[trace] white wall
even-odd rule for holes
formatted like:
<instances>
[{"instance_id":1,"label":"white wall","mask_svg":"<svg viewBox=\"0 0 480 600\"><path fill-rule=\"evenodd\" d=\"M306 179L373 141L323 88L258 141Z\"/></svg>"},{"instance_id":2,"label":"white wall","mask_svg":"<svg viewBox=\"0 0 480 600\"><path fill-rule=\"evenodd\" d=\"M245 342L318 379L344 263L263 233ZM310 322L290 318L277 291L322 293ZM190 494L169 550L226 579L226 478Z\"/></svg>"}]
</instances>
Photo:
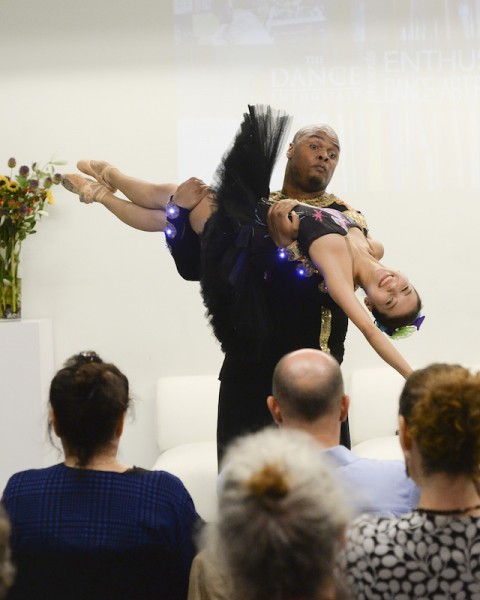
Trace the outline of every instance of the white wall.
<instances>
[{"instance_id":1,"label":"white wall","mask_svg":"<svg viewBox=\"0 0 480 600\"><path fill-rule=\"evenodd\" d=\"M475 342L480 325L476 227L479 217L480 114L480 0L404 0L334 0L300 3L317 7L294 19L280 14L281 0L253 2L258 14L238 9L227 27L221 28L211 0L182 1L132 0L0 0L0 59L1 173L10 155L22 163L48 160L53 154L69 162L62 172L74 171L78 158L106 159L138 178L175 182L194 174L209 180L248 103L270 103L295 115L294 129L311 122L327 121L338 131L343 145L341 161L330 190L365 212L373 234L386 244L385 264L405 271L417 286L424 301L427 318L420 334L400 344L413 366L422 366L434 360L480 363ZM154 432L154 382L159 375L218 372L222 356L206 322L197 284L181 281L165 248L163 235L137 232L115 220L99 205L84 206L63 189L55 189L56 203L23 247L24 317L53 319L55 368L78 350L92 348L127 372L136 401L135 420L128 426L122 445L124 459L149 468L157 454ZM358 366L377 366L381 362L352 329L347 340L345 375ZM275 185L281 181L282 159L275 176ZM270 21L261 20L270 10Z\"/></svg>"}]
</instances>

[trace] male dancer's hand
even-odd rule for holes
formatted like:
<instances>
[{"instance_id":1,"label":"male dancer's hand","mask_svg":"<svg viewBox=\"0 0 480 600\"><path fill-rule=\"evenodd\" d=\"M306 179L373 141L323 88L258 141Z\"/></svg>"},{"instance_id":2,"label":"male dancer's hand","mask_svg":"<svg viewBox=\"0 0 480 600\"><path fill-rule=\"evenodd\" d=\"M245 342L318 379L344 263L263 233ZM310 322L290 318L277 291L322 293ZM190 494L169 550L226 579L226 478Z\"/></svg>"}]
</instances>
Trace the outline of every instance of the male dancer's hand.
<instances>
[{"instance_id":1,"label":"male dancer's hand","mask_svg":"<svg viewBox=\"0 0 480 600\"><path fill-rule=\"evenodd\" d=\"M194 209L203 199L212 199L212 192L210 187L198 178L192 177L179 185L172 199L172 201L178 206L190 210Z\"/></svg>"},{"instance_id":2,"label":"male dancer's hand","mask_svg":"<svg viewBox=\"0 0 480 600\"><path fill-rule=\"evenodd\" d=\"M291 210L300 203L296 200L286 199L275 202L270 208L267 215L267 223L269 234L272 239L277 246L285 248L292 244L296 239L298 234L299 220L298 214Z\"/></svg>"}]
</instances>

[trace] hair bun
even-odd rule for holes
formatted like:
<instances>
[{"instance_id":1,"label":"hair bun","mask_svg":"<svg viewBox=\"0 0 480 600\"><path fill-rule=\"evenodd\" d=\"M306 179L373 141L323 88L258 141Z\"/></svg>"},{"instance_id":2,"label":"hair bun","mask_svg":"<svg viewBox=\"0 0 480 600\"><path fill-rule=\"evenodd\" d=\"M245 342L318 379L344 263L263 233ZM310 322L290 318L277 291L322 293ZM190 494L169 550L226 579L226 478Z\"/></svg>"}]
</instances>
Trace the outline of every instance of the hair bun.
<instances>
[{"instance_id":1,"label":"hair bun","mask_svg":"<svg viewBox=\"0 0 480 600\"><path fill-rule=\"evenodd\" d=\"M265 466L262 470L254 474L247 482L247 486L249 490L253 495L273 500L277 500L286 496L290 490L285 474L281 472L279 465L271 464Z\"/></svg>"},{"instance_id":2,"label":"hair bun","mask_svg":"<svg viewBox=\"0 0 480 600\"><path fill-rule=\"evenodd\" d=\"M77 367L75 374L75 380L78 390L83 394L83 402L94 400L96 399L96 395L100 392L102 386L108 381L107 378L108 373L103 368L103 366L95 363L86 363Z\"/></svg>"}]
</instances>

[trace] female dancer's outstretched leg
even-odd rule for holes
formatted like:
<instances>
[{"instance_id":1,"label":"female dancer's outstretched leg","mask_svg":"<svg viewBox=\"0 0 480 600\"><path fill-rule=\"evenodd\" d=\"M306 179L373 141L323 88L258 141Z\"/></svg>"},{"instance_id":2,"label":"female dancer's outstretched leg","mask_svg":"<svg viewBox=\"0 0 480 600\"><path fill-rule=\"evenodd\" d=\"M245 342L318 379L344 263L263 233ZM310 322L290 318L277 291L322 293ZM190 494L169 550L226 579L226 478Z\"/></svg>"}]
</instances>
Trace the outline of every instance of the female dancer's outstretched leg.
<instances>
[{"instance_id":1,"label":"female dancer's outstretched leg","mask_svg":"<svg viewBox=\"0 0 480 600\"><path fill-rule=\"evenodd\" d=\"M173 195L175 204L191 211L189 217L192 228L198 233L202 232L205 223L213 210L211 190L202 180L191 178L178 186L172 183L156 184L132 177L125 174L115 167L104 161L79 161L77 165L79 169L95 177L96 181L77 174L68 174L63 176L63 184L65 188L79 196L81 201L85 203L98 202L102 204L120 220L130 226L143 231L155 232L165 230L167 223L166 207ZM124 193L128 200L120 198L113 193L117 189Z\"/></svg>"},{"instance_id":2,"label":"female dancer's outstretched leg","mask_svg":"<svg viewBox=\"0 0 480 600\"><path fill-rule=\"evenodd\" d=\"M177 185L173 183L156 184L126 175L117 168L105 161L85 160L80 160L77 164L77 168L84 173L95 178L98 182L106 187L112 192L119 190L133 203L139 206L150 209L162 209L164 210L171 196L177 190Z\"/></svg>"}]
</instances>

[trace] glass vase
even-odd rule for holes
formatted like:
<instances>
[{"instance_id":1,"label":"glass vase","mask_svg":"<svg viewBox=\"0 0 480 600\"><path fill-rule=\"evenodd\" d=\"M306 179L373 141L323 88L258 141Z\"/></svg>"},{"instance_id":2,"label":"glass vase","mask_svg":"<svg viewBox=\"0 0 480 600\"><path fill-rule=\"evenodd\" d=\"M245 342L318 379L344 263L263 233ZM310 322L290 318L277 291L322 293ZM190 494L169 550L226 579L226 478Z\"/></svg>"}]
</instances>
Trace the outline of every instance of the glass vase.
<instances>
[{"instance_id":1,"label":"glass vase","mask_svg":"<svg viewBox=\"0 0 480 600\"><path fill-rule=\"evenodd\" d=\"M0 242L0 319L5 320L17 320L21 318L21 280L19 276L20 246L20 242L14 238L2 239Z\"/></svg>"}]
</instances>

